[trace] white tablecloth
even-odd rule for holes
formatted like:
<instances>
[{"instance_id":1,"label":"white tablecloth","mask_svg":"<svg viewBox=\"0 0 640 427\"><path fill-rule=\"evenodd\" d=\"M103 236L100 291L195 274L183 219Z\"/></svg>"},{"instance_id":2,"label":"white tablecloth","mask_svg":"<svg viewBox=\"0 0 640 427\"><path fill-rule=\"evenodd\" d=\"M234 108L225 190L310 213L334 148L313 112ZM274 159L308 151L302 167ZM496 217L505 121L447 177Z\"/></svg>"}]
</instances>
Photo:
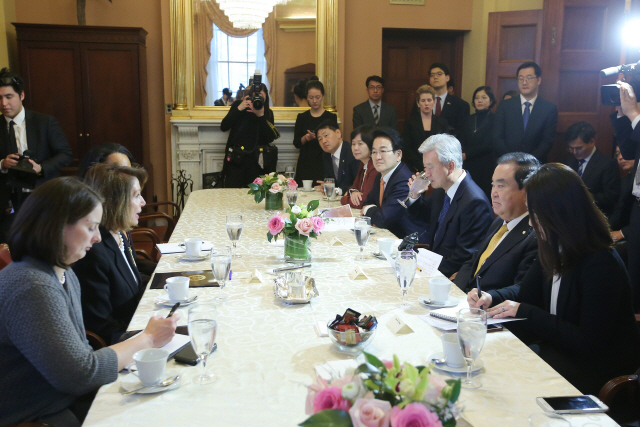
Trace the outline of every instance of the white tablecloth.
<instances>
[{"instance_id":1,"label":"white tablecloth","mask_svg":"<svg viewBox=\"0 0 640 427\"><path fill-rule=\"evenodd\" d=\"M218 374L219 380L212 385L198 386L189 382L201 367L187 367L170 362L167 368L182 374L181 387L161 394L122 396L119 381L101 387L84 425L97 426L294 426L306 419L305 410L306 386L314 382L314 367L328 361L353 358L334 350L328 337L319 338L314 326L316 320L329 321L349 307L364 313L374 313L379 321L378 332L367 350L382 359L391 359L393 354L415 365L428 364L429 355L442 350L439 331L429 326L415 315L430 312L418 303L417 297L429 293L427 277L417 277L407 299L415 308L406 311L396 308L402 297L393 271L388 263L369 257L377 249L375 238L392 236L385 230L376 230L364 250L370 259L360 263L354 260L359 250L351 231L325 233L312 243L313 265L310 271L315 280L320 296L307 305L287 305L274 299L271 278L265 270L283 265L283 249L270 246L266 241L267 222L273 213L264 209L264 203L256 204L246 190L203 190L192 193L170 242L179 242L190 237L200 237L217 245L229 245L225 224L225 214L243 214L244 227L238 249L241 258L233 258L233 279L225 290L230 299L218 305L218 349L209 359L207 370ZM460 426L527 426L529 414L542 411L535 402L535 397L580 394L577 390L508 331L488 334L481 356L486 367L479 377L483 386L476 390L463 390L459 403L464 410ZM145 294L130 324L129 330L143 329L151 315L169 311L152 303L164 290L148 290ZM193 263L179 261L181 254L163 256L157 268L158 272L210 269L208 261ZM605 415L571 417L572 426L612 426L618 425ZM396 314L415 332L396 337L385 325ZM217 288L199 288L194 290L200 301L210 300L221 291ZM364 280L349 280L348 273L358 264L370 278ZM257 269L262 272L267 283L246 283L249 273ZM318 197L318 193L300 193L300 200L306 202ZM329 246L328 242L335 235L342 241L343 246ZM182 317L179 324L186 324L187 312L186 308L178 310ZM452 295L463 298L462 293L452 285Z\"/></svg>"}]
</instances>

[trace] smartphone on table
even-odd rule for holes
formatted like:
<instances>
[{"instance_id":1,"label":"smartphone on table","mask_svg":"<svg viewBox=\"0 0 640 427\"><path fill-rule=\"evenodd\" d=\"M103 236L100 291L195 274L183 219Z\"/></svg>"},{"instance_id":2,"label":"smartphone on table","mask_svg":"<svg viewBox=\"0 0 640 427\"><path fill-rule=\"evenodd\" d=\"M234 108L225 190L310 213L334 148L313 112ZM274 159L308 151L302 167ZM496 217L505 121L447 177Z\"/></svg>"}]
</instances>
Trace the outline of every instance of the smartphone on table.
<instances>
[{"instance_id":1,"label":"smartphone on table","mask_svg":"<svg viewBox=\"0 0 640 427\"><path fill-rule=\"evenodd\" d=\"M195 352L191 343L186 344L179 352L174 355L174 360L177 362L194 366L198 364L201 360L199 356ZM215 352L217 348L217 343L214 343L211 353Z\"/></svg>"},{"instance_id":2,"label":"smartphone on table","mask_svg":"<svg viewBox=\"0 0 640 427\"><path fill-rule=\"evenodd\" d=\"M606 405L596 397L592 395L583 395L581 396L567 396L545 397L540 397L536 398L538 405L547 412L552 412L558 414L574 414L597 413L603 413L609 410L608 406Z\"/></svg>"}]
</instances>

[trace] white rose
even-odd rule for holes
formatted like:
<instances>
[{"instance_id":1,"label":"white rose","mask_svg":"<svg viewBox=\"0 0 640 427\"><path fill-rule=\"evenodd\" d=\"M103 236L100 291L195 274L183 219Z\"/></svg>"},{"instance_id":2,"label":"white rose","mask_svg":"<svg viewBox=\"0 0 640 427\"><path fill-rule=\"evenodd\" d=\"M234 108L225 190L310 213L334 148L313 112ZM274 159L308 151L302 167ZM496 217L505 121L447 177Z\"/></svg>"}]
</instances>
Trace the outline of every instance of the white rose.
<instances>
[{"instance_id":1,"label":"white rose","mask_svg":"<svg viewBox=\"0 0 640 427\"><path fill-rule=\"evenodd\" d=\"M293 206L291 209L291 213L295 214L299 214L301 212L301 208L298 206Z\"/></svg>"}]
</instances>

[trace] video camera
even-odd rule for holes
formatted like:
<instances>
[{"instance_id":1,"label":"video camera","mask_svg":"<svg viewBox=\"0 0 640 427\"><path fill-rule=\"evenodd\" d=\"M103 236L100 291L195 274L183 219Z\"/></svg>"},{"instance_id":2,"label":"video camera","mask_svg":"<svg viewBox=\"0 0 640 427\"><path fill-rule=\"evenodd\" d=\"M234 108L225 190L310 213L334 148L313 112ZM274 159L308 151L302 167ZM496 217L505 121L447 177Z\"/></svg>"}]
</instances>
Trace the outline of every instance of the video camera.
<instances>
[{"instance_id":1,"label":"video camera","mask_svg":"<svg viewBox=\"0 0 640 427\"><path fill-rule=\"evenodd\" d=\"M250 79L249 86L248 94L253 105L253 110L261 110L264 106L265 100L260 94L262 87L262 78L260 70L255 70L254 76Z\"/></svg>"},{"instance_id":2,"label":"video camera","mask_svg":"<svg viewBox=\"0 0 640 427\"><path fill-rule=\"evenodd\" d=\"M640 60L638 63L632 64L621 65L604 69L600 71L600 77L605 78L610 77L622 73L625 75L625 81L631 85L636 96L640 96ZM601 85L601 97L602 105L609 106L620 106L620 90L618 84Z\"/></svg>"},{"instance_id":3,"label":"video camera","mask_svg":"<svg viewBox=\"0 0 640 427\"><path fill-rule=\"evenodd\" d=\"M33 168L33 166L29 161L32 157L31 152L27 150L22 154L20 154L16 165L8 169L8 180L7 185L21 189L35 189L38 175Z\"/></svg>"}]
</instances>

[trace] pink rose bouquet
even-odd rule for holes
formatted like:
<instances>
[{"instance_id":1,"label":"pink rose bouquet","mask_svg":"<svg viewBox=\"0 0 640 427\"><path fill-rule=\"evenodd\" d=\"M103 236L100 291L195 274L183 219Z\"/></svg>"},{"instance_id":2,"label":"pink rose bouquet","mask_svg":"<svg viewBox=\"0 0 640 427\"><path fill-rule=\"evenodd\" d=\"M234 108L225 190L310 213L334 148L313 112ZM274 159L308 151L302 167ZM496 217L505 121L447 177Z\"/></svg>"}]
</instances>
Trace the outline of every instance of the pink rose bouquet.
<instances>
[{"instance_id":1,"label":"pink rose bouquet","mask_svg":"<svg viewBox=\"0 0 640 427\"><path fill-rule=\"evenodd\" d=\"M290 185L287 178L281 175L277 175L274 173L262 175L254 179L252 183L248 185L249 189L248 194L254 195L254 199L258 204L266 197L266 193L270 192L275 194L284 192Z\"/></svg>"},{"instance_id":2,"label":"pink rose bouquet","mask_svg":"<svg viewBox=\"0 0 640 427\"><path fill-rule=\"evenodd\" d=\"M267 237L269 241L276 240L282 234L290 237L299 239L316 238L324 229L324 221L319 217L314 215L314 211L319 207L319 200L313 200L306 205L291 205L282 216L277 214L269 220Z\"/></svg>"}]
</instances>

